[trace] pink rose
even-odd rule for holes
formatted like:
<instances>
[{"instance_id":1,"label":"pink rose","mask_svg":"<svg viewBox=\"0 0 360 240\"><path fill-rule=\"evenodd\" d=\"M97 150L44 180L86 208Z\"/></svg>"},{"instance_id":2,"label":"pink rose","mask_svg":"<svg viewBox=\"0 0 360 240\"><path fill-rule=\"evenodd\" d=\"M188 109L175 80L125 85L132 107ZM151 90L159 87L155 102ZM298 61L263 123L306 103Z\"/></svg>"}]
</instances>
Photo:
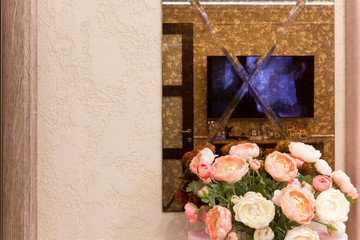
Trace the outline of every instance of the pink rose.
<instances>
[{"instance_id":1,"label":"pink rose","mask_svg":"<svg viewBox=\"0 0 360 240\"><path fill-rule=\"evenodd\" d=\"M238 240L237 234L234 232L230 232L232 233L229 233L226 239L227 240Z\"/></svg>"},{"instance_id":2,"label":"pink rose","mask_svg":"<svg viewBox=\"0 0 360 240\"><path fill-rule=\"evenodd\" d=\"M293 158L296 163L297 168L298 167L301 167L304 163L305 161L301 158L293 156L295 155L289 154L288 155Z\"/></svg>"},{"instance_id":3,"label":"pink rose","mask_svg":"<svg viewBox=\"0 0 360 240\"><path fill-rule=\"evenodd\" d=\"M207 214L206 225L207 225L206 229L206 233L209 234L212 240L224 239L228 233L232 228L232 218L231 213L227 208L217 205L215 205Z\"/></svg>"},{"instance_id":4,"label":"pink rose","mask_svg":"<svg viewBox=\"0 0 360 240\"><path fill-rule=\"evenodd\" d=\"M290 185L285 188L281 190L281 200L280 200L282 211L286 217L293 221L295 221L301 224L308 224L314 218L315 200L313 194L308 190L304 188L300 188L294 185Z\"/></svg>"},{"instance_id":5,"label":"pink rose","mask_svg":"<svg viewBox=\"0 0 360 240\"><path fill-rule=\"evenodd\" d=\"M197 171L196 173L199 178L206 184L207 184L211 181L210 176L210 171L211 165L205 162L203 162L197 166Z\"/></svg>"},{"instance_id":6,"label":"pink rose","mask_svg":"<svg viewBox=\"0 0 360 240\"><path fill-rule=\"evenodd\" d=\"M289 181L287 186L292 185L297 187L302 188L302 184L300 182L297 178L295 178Z\"/></svg>"},{"instance_id":7,"label":"pink rose","mask_svg":"<svg viewBox=\"0 0 360 240\"><path fill-rule=\"evenodd\" d=\"M276 180L282 182L287 182L291 180L295 177L297 173L297 169L295 161L288 155L275 151L267 156L265 162L265 170Z\"/></svg>"},{"instance_id":8,"label":"pink rose","mask_svg":"<svg viewBox=\"0 0 360 240\"><path fill-rule=\"evenodd\" d=\"M201 206L199 212L199 221L203 223L206 223L207 215L206 206Z\"/></svg>"},{"instance_id":9,"label":"pink rose","mask_svg":"<svg viewBox=\"0 0 360 240\"><path fill-rule=\"evenodd\" d=\"M346 173L345 174L342 170L338 170L333 172L332 172L330 176L333 180L340 188L341 191L348 194L350 196L354 199L358 198L359 196L359 195L356 188L354 187Z\"/></svg>"},{"instance_id":10,"label":"pink rose","mask_svg":"<svg viewBox=\"0 0 360 240\"><path fill-rule=\"evenodd\" d=\"M194 173L197 174L197 169L198 165L203 164L201 163L206 163L210 165L214 161L215 157L215 156L212 151L208 148L204 148L194 157L189 165L190 170Z\"/></svg>"},{"instance_id":11,"label":"pink rose","mask_svg":"<svg viewBox=\"0 0 360 240\"><path fill-rule=\"evenodd\" d=\"M338 170L333 172L330 174L331 179L333 179L333 180L339 187L346 182L350 182L350 178L348 177L346 173L345 174L342 170Z\"/></svg>"},{"instance_id":12,"label":"pink rose","mask_svg":"<svg viewBox=\"0 0 360 240\"><path fill-rule=\"evenodd\" d=\"M331 188L332 186L332 181L329 177L320 175L313 178L312 183L315 189L321 192L322 192Z\"/></svg>"},{"instance_id":13,"label":"pink rose","mask_svg":"<svg viewBox=\"0 0 360 240\"><path fill-rule=\"evenodd\" d=\"M359 195L356 188L355 188L351 182L347 182L345 183L340 186L340 190L345 193L348 193L346 194L354 199L356 199L360 196Z\"/></svg>"},{"instance_id":14,"label":"pink rose","mask_svg":"<svg viewBox=\"0 0 360 240\"><path fill-rule=\"evenodd\" d=\"M214 179L222 181L226 181L232 183L234 183L240 180L248 171L248 165L244 159L240 158L237 156L228 155L221 157L217 158L211 169L211 175Z\"/></svg>"},{"instance_id":15,"label":"pink rose","mask_svg":"<svg viewBox=\"0 0 360 240\"><path fill-rule=\"evenodd\" d=\"M275 190L274 193L274 197L273 195L272 201L275 205L280 206L281 206L281 191L279 190Z\"/></svg>"},{"instance_id":16,"label":"pink rose","mask_svg":"<svg viewBox=\"0 0 360 240\"><path fill-rule=\"evenodd\" d=\"M231 147L229 153L231 155L235 155L241 158L247 159L251 157L251 158L255 158L259 156L259 148L256 144L252 143L245 143L243 144L239 144Z\"/></svg>"},{"instance_id":17,"label":"pink rose","mask_svg":"<svg viewBox=\"0 0 360 240\"><path fill-rule=\"evenodd\" d=\"M251 168L255 170L255 171L259 169L261 165L259 161L255 159L254 160L251 158L249 158L249 161Z\"/></svg>"},{"instance_id":18,"label":"pink rose","mask_svg":"<svg viewBox=\"0 0 360 240\"><path fill-rule=\"evenodd\" d=\"M209 191L207 187L208 186L204 186L204 187L200 189L197 193L197 195L201 198L207 197L209 193Z\"/></svg>"},{"instance_id":19,"label":"pink rose","mask_svg":"<svg viewBox=\"0 0 360 240\"><path fill-rule=\"evenodd\" d=\"M197 222L198 216L198 215L194 213L198 210L196 206L195 205L191 203L187 203L184 208L185 208L185 213L189 220L190 224L193 224Z\"/></svg>"}]
</instances>

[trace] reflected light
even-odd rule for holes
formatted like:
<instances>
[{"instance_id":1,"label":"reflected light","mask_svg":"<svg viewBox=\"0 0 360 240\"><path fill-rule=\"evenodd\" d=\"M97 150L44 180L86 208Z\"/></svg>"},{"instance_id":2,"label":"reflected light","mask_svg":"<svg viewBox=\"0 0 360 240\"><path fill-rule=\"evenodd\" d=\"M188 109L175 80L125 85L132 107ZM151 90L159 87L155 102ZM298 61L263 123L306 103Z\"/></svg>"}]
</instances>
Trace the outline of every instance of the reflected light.
<instances>
[{"instance_id":1,"label":"reflected light","mask_svg":"<svg viewBox=\"0 0 360 240\"><path fill-rule=\"evenodd\" d=\"M296 1L289 1L283 2L277 1L279 2L273 1L233 1L231 2L215 1L207 2L201 1L199 2L203 5L296 5ZM175 2L169 1L165 1L161 4L166 5L190 5L190 3L186 1L173 1ZM334 2L307 2L306 5L321 6L328 5L326 6L333 5L334 5Z\"/></svg>"}]
</instances>

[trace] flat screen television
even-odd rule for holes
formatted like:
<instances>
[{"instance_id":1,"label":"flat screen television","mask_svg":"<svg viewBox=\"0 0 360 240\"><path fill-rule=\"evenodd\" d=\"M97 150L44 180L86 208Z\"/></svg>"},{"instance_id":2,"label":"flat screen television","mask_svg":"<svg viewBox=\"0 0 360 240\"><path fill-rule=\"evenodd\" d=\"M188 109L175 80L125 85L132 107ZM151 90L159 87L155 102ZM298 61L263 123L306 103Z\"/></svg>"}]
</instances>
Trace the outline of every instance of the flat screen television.
<instances>
[{"instance_id":1,"label":"flat screen television","mask_svg":"<svg viewBox=\"0 0 360 240\"><path fill-rule=\"evenodd\" d=\"M268 103L276 115L280 118L314 118L314 56L272 56L252 84L262 96L262 99ZM232 66L225 56L207 56L207 115L208 119L215 119L220 118L222 114L235 95L238 89L242 86L243 80L239 78ZM247 92L233 113L231 118L265 118L266 116L263 110L255 101L251 93ZM260 58L259 56L239 56L238 59L248 73Z\"/></svg>"}]
</instances>

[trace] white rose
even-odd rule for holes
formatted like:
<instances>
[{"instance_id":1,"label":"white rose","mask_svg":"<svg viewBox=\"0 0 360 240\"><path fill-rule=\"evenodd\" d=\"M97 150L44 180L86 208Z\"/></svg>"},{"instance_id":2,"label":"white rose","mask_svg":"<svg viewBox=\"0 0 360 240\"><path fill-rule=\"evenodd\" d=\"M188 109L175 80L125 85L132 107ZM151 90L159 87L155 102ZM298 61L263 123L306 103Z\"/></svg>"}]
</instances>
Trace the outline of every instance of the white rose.
<instances>
[{"instance_id":1,"label":"white rose","mask_svg":"<svg viewBox=\"0 0 360 240\"><path fill-rule=\"evenodd\" d=\"M337 238L343 238L345 234L346 229L346 225L343 222L339 221L340 222L330 223L338 230L329 230L330 235Z\"/></svg>"},{"instance_id":2,"label":"white rose","mask_svg":"<svg viewBox=\"0 0 360 240\"><path fill-rule=\"evenodd\" d=\"M264 227L266 228L256 229L256 230L254 234L254 240L273 240L274 238L274 234L273 230L269 227Z\"/></svg>"},{"instance_id":3,"label":"white rose","mask_svg":"<svg viewBox=\"0 0 360 240\"><path fill-rule=\"evenodd\" d=\"M240 199L241 198L235 195L234 194L231 198L231 202L235 205Z\"/></svg>"},{"instance_id":4,"label":"white rose","mask_svg":"<svg viewBox=\"0 0 360 240\"><path fill-rule=\"evenodd\" d=\"M235 215L235 220L242 222L249 227L257 229L267 227L274 218L275 212L275 207L272 201L267 199L263 197L261 193L248 192L237 202L233 208Z\"/></svg>"},{"instance_id":5,"label":"white rose","mask_svg":"<svg viewBox=\"0 0 360 240\"><path fill-rule=\"evenodd\" d=\"M316 200L315 211L316 209L316 214L320 221L327 223L342 221L347 221L348 217L347 216L349 212L350 208L350 204L341 191L332 188L327 190L320 193Z\"/></svg>"},{"instance_id":6,"label":"white rose","mask_svg":"<svg viewBox=\"0 0 360 240\"><path fill-rule=\"evenodd\" d=\"M313 146L305 144L301 142L291 142L289 145L289 149L292 155L294 155L294 156L302 159L306 162L311 163L317 162L321 156L321 152L320 151L315 149Z\"/></svg>"},{"instance_id":7,"label":"white rose","mask_svg":"<svg viewBox=\"0 0 360 240\"><path fill-rule=\"evenodd\" d=\"M304 240L319 240L319 236L317 232L314 231L309 228L305 227L297 227L289 231L288 232L284 240L295 240L299 239Z\"/></svg>"},{"instance_id":8,"label":"white rose","mask_svg":"<svg viewBox=\"0 0 360 240\"><path fill-rule=\"evenodd\" d=\"M317 161L314 165L316 169L320 174L330 176L331 172L332 174L332 170L331 168L325 160L321 159Z\"/></svg>"}]
</instances>

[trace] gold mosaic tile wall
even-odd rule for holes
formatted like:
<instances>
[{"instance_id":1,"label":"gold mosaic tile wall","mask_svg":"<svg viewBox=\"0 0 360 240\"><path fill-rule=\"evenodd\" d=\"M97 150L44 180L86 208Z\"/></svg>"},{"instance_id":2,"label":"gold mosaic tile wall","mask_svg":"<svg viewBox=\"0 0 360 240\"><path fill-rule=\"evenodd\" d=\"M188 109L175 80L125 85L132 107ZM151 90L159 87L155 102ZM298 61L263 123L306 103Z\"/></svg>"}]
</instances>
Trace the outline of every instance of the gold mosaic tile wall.
<instances>
[{"instance_id":1,"label":"gold mosaic tile wall","mask_svg":"<svg viewBox=\"0 0 360 240\"><path fill-rule=\"evenodd\" d=\"M162 129L163 133L162 144L163 148L183 148L182 141L182 137L183 139L182 133L179 132L178 129L183 129L182 124L183 124L182 113L182 97L176 96L169 97L163 97L162 104Z\"/></svg>"},{"instance_id":2,"label":"gold mosaic tile wall","mask_svg":"<svg viewBox=\"0 0 360 240\"><path fill-rule=\"evenodd\" d=\"M162 40L162 75L163 85L182 85L182 36L179 34L173 34L169 35L163 35Z\"/></svg>"},{"instance_id":3,"label":"gold mosaic tile wall","mask_svg":"<svg viewBox=\"0 0 360 240\"><path fill-rule=\"evenodd\" d=\"M315 83L314 106L314 118L309 119L310 130L312 135L334 135L334 15L333 6L306 6L305 10L298 17L281 43L275 51L273 55L313 55L315 59ZM206 6L205 8L210 18L218 30L219 35L227 46L236 56L247 55L263 55L270 49L274 42L276 32L289 14L291 7L285 6L278 7L274 6L239 6L225 7ZM163 6L163 23L171 23L190 22L194 23L194 132L195 136L204 136L208 134L206 101L207 71L207 56L217 56L224 55L220 49L216 46L207 28L190 6ZM229 121L228 126L234 126L233 132L236 135L254 128L259 130L266 119L245 119L237 120ZM325 139L324 151L330 163L334 163L334 137ZM294 119L281 119L284 127ZM195 141L196 145L201 141Z\"/></svg>"}]
</instances>

